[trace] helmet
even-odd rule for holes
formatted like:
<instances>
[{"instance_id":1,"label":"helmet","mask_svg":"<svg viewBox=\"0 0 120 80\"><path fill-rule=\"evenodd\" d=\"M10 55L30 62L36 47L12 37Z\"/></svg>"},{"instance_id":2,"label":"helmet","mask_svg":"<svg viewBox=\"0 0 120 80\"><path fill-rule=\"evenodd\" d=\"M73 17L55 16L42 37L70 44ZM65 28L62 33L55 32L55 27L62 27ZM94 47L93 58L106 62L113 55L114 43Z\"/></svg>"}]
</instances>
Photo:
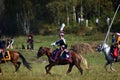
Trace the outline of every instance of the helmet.
<instances>
[{"instance_id":1,"label":"helmet","mask_svg":"<svg viewBox=\"0 0 120 80\"><path fill-rule=\"evenodd\" d=\"M59 35L62 36L64 36L64 32L62 30Z\"/></svg>"},{"instance_id":2,"label":"helmet","mask_svg":"<svg viewBox=\"0 0 120 80\"><path fill-rule=\"evenodd\" d=\"M60 33L60 36L64 36L64 33Z\"/></svg>"}]
</instances>

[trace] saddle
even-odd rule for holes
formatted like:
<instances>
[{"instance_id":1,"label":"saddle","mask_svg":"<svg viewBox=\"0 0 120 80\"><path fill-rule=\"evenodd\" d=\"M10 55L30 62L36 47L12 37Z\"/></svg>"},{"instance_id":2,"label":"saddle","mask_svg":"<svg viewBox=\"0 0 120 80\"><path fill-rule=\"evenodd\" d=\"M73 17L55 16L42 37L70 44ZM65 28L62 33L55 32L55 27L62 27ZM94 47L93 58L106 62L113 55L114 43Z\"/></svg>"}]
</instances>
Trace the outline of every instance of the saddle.
<instances>
[{"instance_id":1,"label":"saddle","mask_svg":"<svg viewBox=\"0 0 120 80\"><path fill-rule=\"evenodd\" d=\"M70 62L72 62L71 56L70 52L61 51L60 49L57 49L53 51L52 60L52 61L56 62L55 61L59 59L62 60L66 60Z\"/></svg>"},{"instance_id":2,"label":"saddle","mask_svg":"<svg viewBox=\"0 0 120 80\"><path fill-rule=\"evenodd\" d=\"M11 57L9 51L4 52L6 53L0 53L1 59L1 60L6 61L7 60L11 60Z\"/></svg>"},{"instance_id":3,"label":"saddle","mask_svg":"<svg viewBox=\"0 0 120 80\"><path fill-rule=\"evenodd\" d=\"M69 52L64 52L60 55L60 59L63 59L69 61L71 64L72 60L71 57L71 53Z\"/></svg>"}]
</instances>

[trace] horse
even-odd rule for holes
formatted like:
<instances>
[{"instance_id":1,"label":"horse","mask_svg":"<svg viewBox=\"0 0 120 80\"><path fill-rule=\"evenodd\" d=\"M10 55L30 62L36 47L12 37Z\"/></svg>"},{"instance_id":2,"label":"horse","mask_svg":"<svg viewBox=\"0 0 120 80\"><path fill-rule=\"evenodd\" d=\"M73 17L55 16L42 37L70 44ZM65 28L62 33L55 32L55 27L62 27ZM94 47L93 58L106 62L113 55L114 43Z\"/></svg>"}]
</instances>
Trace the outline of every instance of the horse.
<instances>
[{"instance_id":1,"label":"horse","mask_svg":"<svg viewBox=\"0 0 120 80\"><path fill-rule=\"evenodd\" d=\"M37 58L39 58L44 55L46 55L48 59L49 63L49 64L45 66L46 74L51 74L51 72L50 71L53 66L58 65L64 65L69 64L69 67L66 73L66 74L70 73L74 65L76 66L81 74L82 75L83 74L83 70L81 66L80 65L81 61L82 61L86 69L88 69L88 65L87 61L83 56L79 55L75 52L71 50L71 51L68 52L70 53L72 62L69 62L69 61L65 59L60 59L59 57L58 61L54 62L51 60L51 59L53 52L52 48L46 47L40 47L37 54Z\"/></svg>"},{"instance_id":2,"label":"horse","mask_svg":"<svg viewBox=\"0 0 120 80\"><path fill-rule=\"evenodd\" d=\"M0 58L0 64L3 63L10 62L8 61L12 62L15 68L15 72L17 72L19 70L21 63L21 62L17 60L19 59L20 57L22 61L24 66L29 70L31 70L32 67L30 65L26 60L23 55L19 52L15 51L5 51L5 52L9 57L9 59L6 59L3 54L2 52L1 54L2 58ZM0 67L0 74L2 74L2 71Z\"/></svg>"},{"instance_id":3,"label":"horse","mask_svg":"<svg viewBox=\"0 0 120 80\"><path fill-rule=\"evenodd\" d=\"M115 61L115 60L112 54L111 53L110 49L112 48L107 44L105 43L100 43L102 44L99 44L96 50L99 52L103 51L103 52L105 56L106 61L107 61L104 66L104 67L107 72L107 66L110 65L110 70L115 71L116 71L112 66L112 65L114 62L119 62L120 61L120 57L119 55L117 61Z\"/></svg>"}]
</instances>

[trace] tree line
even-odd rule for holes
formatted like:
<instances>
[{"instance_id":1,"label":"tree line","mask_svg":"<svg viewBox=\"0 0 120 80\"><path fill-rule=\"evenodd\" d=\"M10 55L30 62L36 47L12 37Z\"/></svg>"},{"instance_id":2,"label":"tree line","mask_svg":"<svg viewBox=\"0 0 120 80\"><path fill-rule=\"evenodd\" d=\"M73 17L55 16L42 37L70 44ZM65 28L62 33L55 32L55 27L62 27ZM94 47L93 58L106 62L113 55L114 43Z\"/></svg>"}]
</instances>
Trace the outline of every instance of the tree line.
<instances>
[{"instance_id":1,"label":"tree line","mask_svg":"<svg viewBox=\"0 0 120 80\"><path fill-rule=\"evenodd\" d=\"M30 33L37 34L42 34L44 35L53 34L57 32L57 30L61 24L61 23L65 23L67 27L66 31L67 33L71 33L71 32L76 34L85 33L98 32L98 31L102 32L106 32L108 27L108 26L106 23L106 18L110 18L111 21L117 8L120 3L120 0L0 0L0 8L1 6L0 13L0 34L11 36L10 35L16 36L21 35L25 35ZM115 32L116 31L119 29L120 21L120 9L119 9L114 22L112 26L116 26L117 27L112 27L111 31ZM86 24L85 20L88 20L88 27L92 28L92 30L86 29ZM95 25L95 21L98 17L99 21L99 25L97 26ZM79 23L79 17L81 21L81 19L84 19L84 22Z\"/></svg>"}]
</instances>

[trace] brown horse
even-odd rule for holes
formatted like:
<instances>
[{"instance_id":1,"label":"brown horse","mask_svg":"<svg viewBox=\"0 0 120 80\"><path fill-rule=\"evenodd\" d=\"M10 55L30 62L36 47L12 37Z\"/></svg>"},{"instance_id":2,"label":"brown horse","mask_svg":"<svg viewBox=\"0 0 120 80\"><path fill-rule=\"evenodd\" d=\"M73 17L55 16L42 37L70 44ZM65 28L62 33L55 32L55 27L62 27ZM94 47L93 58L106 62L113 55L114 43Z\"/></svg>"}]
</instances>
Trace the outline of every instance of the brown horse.
<instances>
[{"instance_id":1,"label":"brown horse","mask_svg":"<svg viewBox=\"0 0 120 80\"><path fill-rule=\"evenodd\" d=\"M64 65L69 64L69 67L67 71L67 74L71 72L73 66L75 65L77 67L81 74L83 74L83 70L80 65L81 61L82 61L86 69L88 69L88 64L86 59L80 55L79 55L75 52L71 50L72 51L68 51L70 52L72 62L67 61L69 60L63 59L57 59L59 60L55 62L51 61L52 54L53 50L51 48L47 47L40 47L37 54L37 58L38 58L44 55L45 54L48 58L49 64L45 66L46 74L51 74L50 71L53 66L58 65Z\"/></svg>"},{"instance_id":2,"label":"brown horse","mask_svg":"<svg viewBox=\"0 0 120 80\"><path fill-rule=\"evenodd\" d=\"M0 55L4 58L0 58L0 64L3 63L5 63L9 61L12 62L15 67L15 72L17 72L19 70L21 62L17 60L20 58L21 58L24 65L27 69L31 70L31 67L24 57L20 52L14 51L6 51L9 57L9 59L4 59L6 58L2 56L4 55ZM2 71L0 67L0 74L2 74ZM8 52L9 52L9 53L8 54ZM2 53L1 52L1 54L2 54Z\"/></svg>"}]
</instances>

